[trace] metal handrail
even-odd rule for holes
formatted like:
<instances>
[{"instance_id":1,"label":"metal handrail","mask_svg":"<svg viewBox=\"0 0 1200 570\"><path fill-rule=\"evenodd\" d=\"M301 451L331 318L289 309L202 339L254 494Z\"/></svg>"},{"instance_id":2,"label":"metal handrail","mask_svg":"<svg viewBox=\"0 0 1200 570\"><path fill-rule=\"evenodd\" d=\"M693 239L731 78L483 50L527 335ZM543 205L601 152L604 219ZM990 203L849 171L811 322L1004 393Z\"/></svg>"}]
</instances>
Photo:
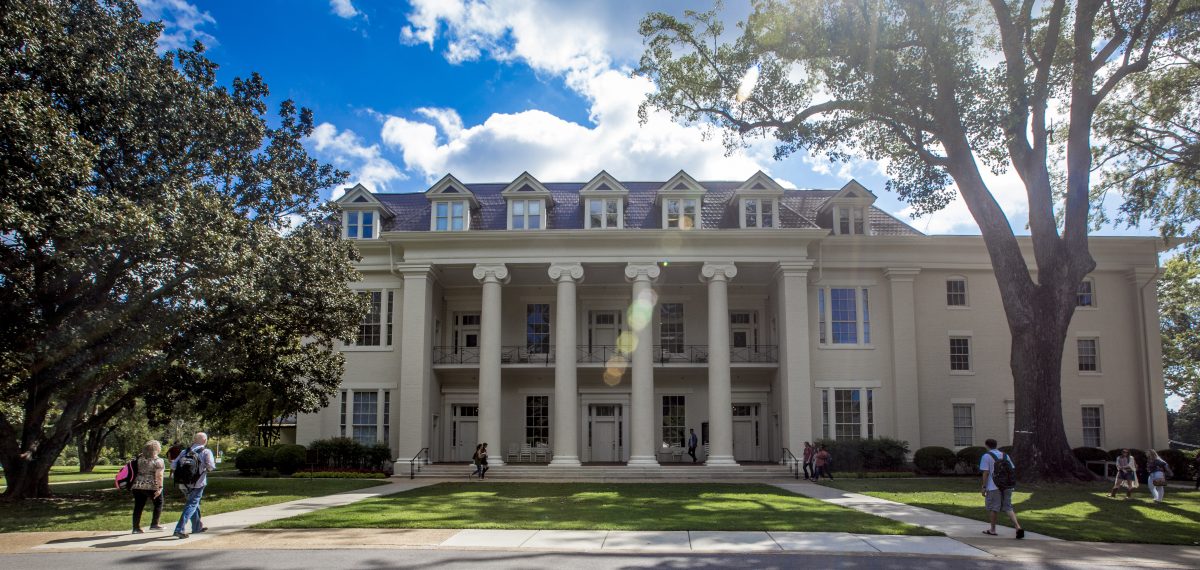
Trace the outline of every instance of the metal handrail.
<instances>
[{"instance_id":1,"label":"metal handrail","mask_svg":"<svg viewBox=\"0 0 1200 570\"><path fill-rule=\"evenodd\" d=\"M774 363L778 362L778 349L777 345L751 345L743 347L737 347L731 346L730 351L730 362L735 363Z\"/></svg>"},{"instance_id":2,"label":"metal handrail","mask_svg":"<svg viewBox=\"0 0 1200 570\"><path fill-rule=\"evenodd\" d=\"M556 345L540 346L524 344L526 345L513 345L501 347L501 364L539 364L547 366L554 366L556 355Z\"/></svg>"},{"instance_id":3,"label":"metal handrail","mask_svg":"<svg viewBox=\"0 0 1200 570\"><path fill-rule=\"evenodd\" d=\"M445 346L434 346L432 349L432 364L480 364L480 347Z\"/></svg>"},{"instance_id":4,"label":"metal handrail","mask_svg":"<svg viewBox=\"0 0 1200 570\"><path fill-rule=\"evenodd\" d=\"M787 447L782 448L784 462L787 463L789 457L791 462L791 466L788 471L794 473L794 478L799 479L800 469L799 460Z\"/></svg>"},{"instance_id":5,"label":"metal handrail","mask_svg":"<svg viewBox=\"0 0 1200 570\"><path fill-rule=\"evenodd\" d=\"M660 345L653 345L653 362L658 363L671 363L675 362L688 363L708 363L709 350L708 345Z\"/></svg>"},{"instance_id":6,"label":"metal handrail","mask_svg":"<svg viewBox=\"0 0 1200 570\"><path fill-rule=\"evenodd\" d=\"M553 365L557 356L557 346L506 345L501 347L501 364L534 364ZM709 359L709 345L660 345L653 345L653 362L658 364L669 363L707 363ZM632 354L615 345L576 345L576 363L608 363L614 359L632 361ZM480 364L480 347L433 346L431 364ZM730 363L778 363L778 345L751 345L743 347L730 346Z\"/></svg>"},{"instance_id":7,"label":"metal handrail","mask_svg":"<svg viewBox=\"0 0 1200 570\"><path fill-rule=\"evenodd\" d=\"M628 363L633 356L616 345L578 345L576 348L576 362L581 363L611 363L615 358L619 362L624 363Z\"/></svg>"},{"instance_id":8,"label":"metal handrail","mask_svg":"<svg viewBox=\"0 0 1200 570\"><path fill-rule=\"evenodd\" d=\"M424 465L430 465L429 454L429 448L426 447L417 452L410 461L410 479L415 479L415 472L420 469L416 464L423 453L425 457Z\"/></svg>"}]
</instances>

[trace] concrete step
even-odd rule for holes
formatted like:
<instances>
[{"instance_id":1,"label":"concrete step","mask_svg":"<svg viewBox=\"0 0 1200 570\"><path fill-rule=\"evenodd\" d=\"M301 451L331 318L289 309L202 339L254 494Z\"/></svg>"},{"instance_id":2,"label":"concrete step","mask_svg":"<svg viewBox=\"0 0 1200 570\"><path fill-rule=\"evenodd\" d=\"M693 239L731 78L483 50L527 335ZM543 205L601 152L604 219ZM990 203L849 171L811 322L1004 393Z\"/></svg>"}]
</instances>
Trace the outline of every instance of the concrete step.
<instances>
[{"instance_id":1,"label":"concrete step","mask_svg":"<svg viewBox=\"0 0 1200 570\"><path fill-rule=\"evenodd\" d=\"M487 477L492 480L501 481L555 480L578 481L629 480L669 480L692 481L727 480L782 480L795 478L786 466L771 464L758 464L734 466L707 467L702 464L697 465L649 467L631 467L616 465L570 467L518 464L508 464L490 468ZM417 478L454 479L465 478L474 470L471 465L464 463L442 463L422 466L416 474ZM396 464L396 477L409 477L409 466L405 464Z\"/></svg>"}]
</instances>

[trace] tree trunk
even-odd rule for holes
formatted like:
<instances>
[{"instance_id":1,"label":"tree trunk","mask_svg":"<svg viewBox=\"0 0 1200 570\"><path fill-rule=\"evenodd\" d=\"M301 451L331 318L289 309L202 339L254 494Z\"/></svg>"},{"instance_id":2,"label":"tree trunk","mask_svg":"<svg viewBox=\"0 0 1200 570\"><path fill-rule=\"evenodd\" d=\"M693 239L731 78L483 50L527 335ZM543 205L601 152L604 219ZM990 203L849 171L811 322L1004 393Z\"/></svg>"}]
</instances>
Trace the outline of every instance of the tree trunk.
<instances>
[{"instance_id":1,"label":"tree trunk","mask_svg":"<svg viewBox=\"0 0 1200 570\"><path fill-rule=\"evenodd\" d=\"M14 457L5 457L3 461L5 478L7 487L2 498L14 500L33 498L47 498L52 496L48 479L53 460L38 459L30 460L27 455L21 455ZM57 452L52 456L57 457Z\"/></svg>"},{"instance_id":2,"label":"tree trunk","mask_svg":"<svg viewBox=\"0 0 1200 570\"><path fill-rule=\"evenodd\" d=\"M105 427L96 429L89 430L79 435L77 439L77 446L79 457L79 473L91 473L98 462L108 431Z\"/></svg>"}]
</instances>

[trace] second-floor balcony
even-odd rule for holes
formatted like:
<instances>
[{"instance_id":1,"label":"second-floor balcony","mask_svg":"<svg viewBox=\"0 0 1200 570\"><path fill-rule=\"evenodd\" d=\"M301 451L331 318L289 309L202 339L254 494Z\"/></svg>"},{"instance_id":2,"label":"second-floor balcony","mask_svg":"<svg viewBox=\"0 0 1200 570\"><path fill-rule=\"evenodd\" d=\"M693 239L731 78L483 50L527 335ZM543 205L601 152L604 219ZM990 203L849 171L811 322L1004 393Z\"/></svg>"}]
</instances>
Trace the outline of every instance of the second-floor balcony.
<instances>
[{"instance_id":1,"label":"second-floor balcony","mask_svg":"<svg viewBox=\"0 0 1200 570\"><path fill-rule=\"evenodd\" d=\"M507 345L500 348L500 365L553 366L559 353L555 345ZM653 362L657 365L696 364L707 364L709 360L709 345L663 345L654 345L651 352ZM616 363L629 363L633 357L630 352L617 345L578 345L575 351L576 363L584 365L610 365ZM432 353L432 365L437 366L479 366L481 357L479 347L434 346ZM778 364L778 347L774 345L730 346L730 364Z\"/></svg>"}]
</instances>

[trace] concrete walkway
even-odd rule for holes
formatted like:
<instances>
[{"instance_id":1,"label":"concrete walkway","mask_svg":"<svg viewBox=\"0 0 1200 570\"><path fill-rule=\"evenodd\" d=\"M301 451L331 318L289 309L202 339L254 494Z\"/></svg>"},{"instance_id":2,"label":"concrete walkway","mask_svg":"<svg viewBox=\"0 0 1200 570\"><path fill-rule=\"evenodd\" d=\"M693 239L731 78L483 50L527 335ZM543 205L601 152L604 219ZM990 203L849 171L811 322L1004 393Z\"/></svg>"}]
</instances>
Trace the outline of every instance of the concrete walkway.
<instances>
[{"instance_id":1,"label":"concrete walkway","mask_svg":"<svg viewBox=\"0 0 1200 570\"><path fill-rule=\"evenodd\" d=\"M988 528L987 524L979 521L865 495L845 491L812 483L787 483L774 485L785 490L869 514L923 527L944 533L946 536L959 539L1012 540L1015 536L1015 531L1009 527L1000 527L1001 522L1011 524L1006 515L1002 514L1003 518L998 520L997 530L998 536L985 535L982 531ZM1041 541L1058 541L1059 539L1027 531L1024 540ZM980 509L984 508L980 497Z\"/></svg>"}]
</instances>

